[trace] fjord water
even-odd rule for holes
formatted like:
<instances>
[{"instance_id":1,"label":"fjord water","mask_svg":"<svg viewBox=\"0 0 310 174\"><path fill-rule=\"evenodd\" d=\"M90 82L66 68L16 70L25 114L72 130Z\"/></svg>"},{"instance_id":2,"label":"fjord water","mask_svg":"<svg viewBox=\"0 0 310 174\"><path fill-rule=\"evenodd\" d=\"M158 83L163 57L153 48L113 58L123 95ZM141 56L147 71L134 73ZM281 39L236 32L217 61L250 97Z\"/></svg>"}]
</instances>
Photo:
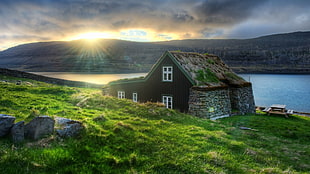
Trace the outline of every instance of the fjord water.
<instances>
[{"instance_id":1,"label":"fjord water","mask_svg":"<svg viewBox=\"0 0 310 174\"><path fill-rule=\"evenodd\" d=\"M79 81L97 84L106 84L112 81L127 78L132 78L144 76L147 74L145 73L139 73L119 74L94 74L80 73L60 72L32 72L35 74L41 75L49 77L57 78L62 79L75 81Z\"/></svg>"},{"instance_id":2,"label":"fjord water","mask_svg":"<svg viewBox=\"0 0 310 174\"><path fill-rule=\"evenodd\" d=\"M269 106L273 104L285 104L287 108L302 112L306 112L310 113L310 75L304 75L270 74L240 74L244 79L251 82L252 84L255 102L256 106Z\"/></svg>"},{"instance_id":3,"label":"fjord water","mask_svg":"<svg viewBox=\"0 0 310 174\"><path fill-rule=\"evenodd\" d=\"M287 108L302 112L306 112L310 113L310 75L293 75L271 74L238 74L246 80L251 82L253 86L253 90L255 102L256 106L269 106L273 104L285 104ZM108 82L124 78L131 78L144 76L147 74L145 73L119 74L85 74L79 73L57 72L40 72L35 74L38 74L58 78L69 80L78 81L82 81L99 84L107 84Z\"/></svg>"}]
</instances>

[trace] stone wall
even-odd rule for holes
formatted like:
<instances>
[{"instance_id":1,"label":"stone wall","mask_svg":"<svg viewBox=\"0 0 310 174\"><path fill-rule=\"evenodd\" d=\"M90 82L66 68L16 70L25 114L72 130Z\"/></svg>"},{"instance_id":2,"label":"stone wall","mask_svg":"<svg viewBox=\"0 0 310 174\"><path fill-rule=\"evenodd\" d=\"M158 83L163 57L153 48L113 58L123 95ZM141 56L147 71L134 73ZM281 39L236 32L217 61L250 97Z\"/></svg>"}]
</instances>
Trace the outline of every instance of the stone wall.
<instances>
[{"instance_id":1,"label":"stone wall","mask_svg":"<svg viewBox=\"0 0 310 174\"><path fill-rule=\"evenodd\" d=\"M206 89L208 88L191 88L190 90L189 103L189 114L197 116L197 117L215 119L230 116L231 112L231 106L228 88Z\"/></svg>"},{"instance_id":2,"label":"stone wall","mask_svg":"<svg viewBox=\"0 0 310 174\"><path fill-rule=\"evenodd\" d=\"M237 112L241 114L250 113L255 113L255 105L253 93L251 84L250 86L240 87L230 87L229 89L230 93L230 97L232 109L237 111Z\"/></svg>"},{"instance_id":3,"label":"stone wall","mask_svg":"<svg viewBox=\"0 0 310 174\"><path fill-rule=\"evenodd\" d=\"M85 82L76 81L72 81L68 80L60 79L49 77L39 75L26 72L1 68L0 69L0 74L14 77L21 78L25 78L43 82L60 85L63 85L75 87L82 87L99 88L103 86L103 85L94 84Z\"/></svg>"}]
</instances>

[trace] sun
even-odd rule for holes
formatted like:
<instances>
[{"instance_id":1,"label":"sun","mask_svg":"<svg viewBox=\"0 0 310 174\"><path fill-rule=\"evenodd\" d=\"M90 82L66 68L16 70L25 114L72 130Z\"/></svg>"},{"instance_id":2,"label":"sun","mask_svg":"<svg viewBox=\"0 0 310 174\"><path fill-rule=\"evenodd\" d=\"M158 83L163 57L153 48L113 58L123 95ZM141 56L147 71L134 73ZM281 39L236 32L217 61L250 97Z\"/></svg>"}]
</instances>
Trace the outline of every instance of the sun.
<instances>
[{"instance_id":1,"label":"sun","mask_svg":"<svg viewBox=\"0 0 310 174\"><path fill-rule=\"evenodd\" d=\"M91 32L87 33L83 33L76 36L71 39L72 40L86 39L89 40L104 39L110 39L115 38L115 34L106 32Z\"/></svg>"}]
</instances>

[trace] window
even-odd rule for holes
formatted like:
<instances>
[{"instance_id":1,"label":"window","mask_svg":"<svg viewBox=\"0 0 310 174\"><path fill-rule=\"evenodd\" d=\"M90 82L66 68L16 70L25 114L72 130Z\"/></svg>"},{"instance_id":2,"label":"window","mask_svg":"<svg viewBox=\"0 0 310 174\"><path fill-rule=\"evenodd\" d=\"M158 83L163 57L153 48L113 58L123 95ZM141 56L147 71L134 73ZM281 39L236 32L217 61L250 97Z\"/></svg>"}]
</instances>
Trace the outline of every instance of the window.
<instances>
[{"instance_id":1,"label":"window","mask_svg":"<svg viewBox=\"0 0 310 174\"><path fill-rule=\"evenodd\" d=\"M173 67L171 66L163 66L163 74L162 72L163 76L163 81L166 82L172 82L173 78L173 73L172 75L173 69Z\"/></svg>"},{"instance_id":2,"label":"window","mask_svg":"<svg viewBox=\"0 0 310 174\"><path fill-rule=\"evenodd\" d=\"M125 98L125 92L123 91L118 91L118 98L123 99Z\"/></svg>"},{"instance_id":3,"label":"window","mask_svg":"<svg viewBox=\"0 0 310 174\"><path fill-rule=\"evenodd\" d=\"M133 93L132 98L133 102L137 102L138 100L138 94L137 93Z\"/></svg>"},{"instance_id":4,"label":"window","mask_svg":"<svg viewBox=\"0 0 310 174\"><path fill-rule=\"evenodd\" d=\"M163 103L166 107L167 108L172 109L173 107L172 108L173 104L173 97L171 96L163 96L162 100L163 98Z\"/></svg>"}]
</instances>

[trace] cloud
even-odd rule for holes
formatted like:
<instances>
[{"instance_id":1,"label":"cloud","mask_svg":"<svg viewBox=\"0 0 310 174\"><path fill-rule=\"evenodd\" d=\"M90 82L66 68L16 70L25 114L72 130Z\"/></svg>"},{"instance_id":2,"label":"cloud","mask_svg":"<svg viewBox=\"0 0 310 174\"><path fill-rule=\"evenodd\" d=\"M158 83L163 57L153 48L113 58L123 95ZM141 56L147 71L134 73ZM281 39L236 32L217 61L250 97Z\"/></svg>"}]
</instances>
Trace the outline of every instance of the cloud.
<instances>
[{"instance_id":1,"label":"cloud","mask_svg":"<svg viewBox=\"0 0 310 174\"><path fill-rule=\"evenodd\" d=\"M263 34L301 30L310 30L310 15L309 13L310 1L306 0L261 0L257 1L239 0L149 0L145 1L133 0L20 0L2 0L0 3L0 20L2 24L0 27L0 37L4 44L8 40L15 43L35 40L40 41L49 39L52 40L63 40L82 33L93 32L104 32L125 33L133 34L131 38L128 34L125 39L138 38L150 36L154 39L218 38L233 37L241 38L248 37L254 37ZM137 36L129 31L135 31L146 32L145 36Z\"/></svg>"},{"instance_id":2,"label":"cloud","mask_svg":"<svg viewBox=\"0 0 310 174\"><path fill-rule=\"evenodd\" d=\"M254 18L250 18L244 21L237 25L234 25L232 29L226 33L226 37L235 38L248 38L266 35L280 33L292 32L297 31L310 31L310 14L308 10L310 6L310 1L304 0L299 0L293 1L285 0L279 1L281 0L270 0L263 5L256 9L253 13Z\"/></svg>"},{"instance_id":3,"label":"cloud","mask_svg":"<svg viewBox=\"0 0 310 174\"><path fill-rule=\"evenodd\" d=\"M242 0L206 0L208 1L204 1L196 7L196 10L198 15L201 22L212 25L230 25L238 23L243 21L248 18L252 17L252 12L258 7L262 5L267 1L265 0L254 1Z\"/></svg>"}]
</instances>

